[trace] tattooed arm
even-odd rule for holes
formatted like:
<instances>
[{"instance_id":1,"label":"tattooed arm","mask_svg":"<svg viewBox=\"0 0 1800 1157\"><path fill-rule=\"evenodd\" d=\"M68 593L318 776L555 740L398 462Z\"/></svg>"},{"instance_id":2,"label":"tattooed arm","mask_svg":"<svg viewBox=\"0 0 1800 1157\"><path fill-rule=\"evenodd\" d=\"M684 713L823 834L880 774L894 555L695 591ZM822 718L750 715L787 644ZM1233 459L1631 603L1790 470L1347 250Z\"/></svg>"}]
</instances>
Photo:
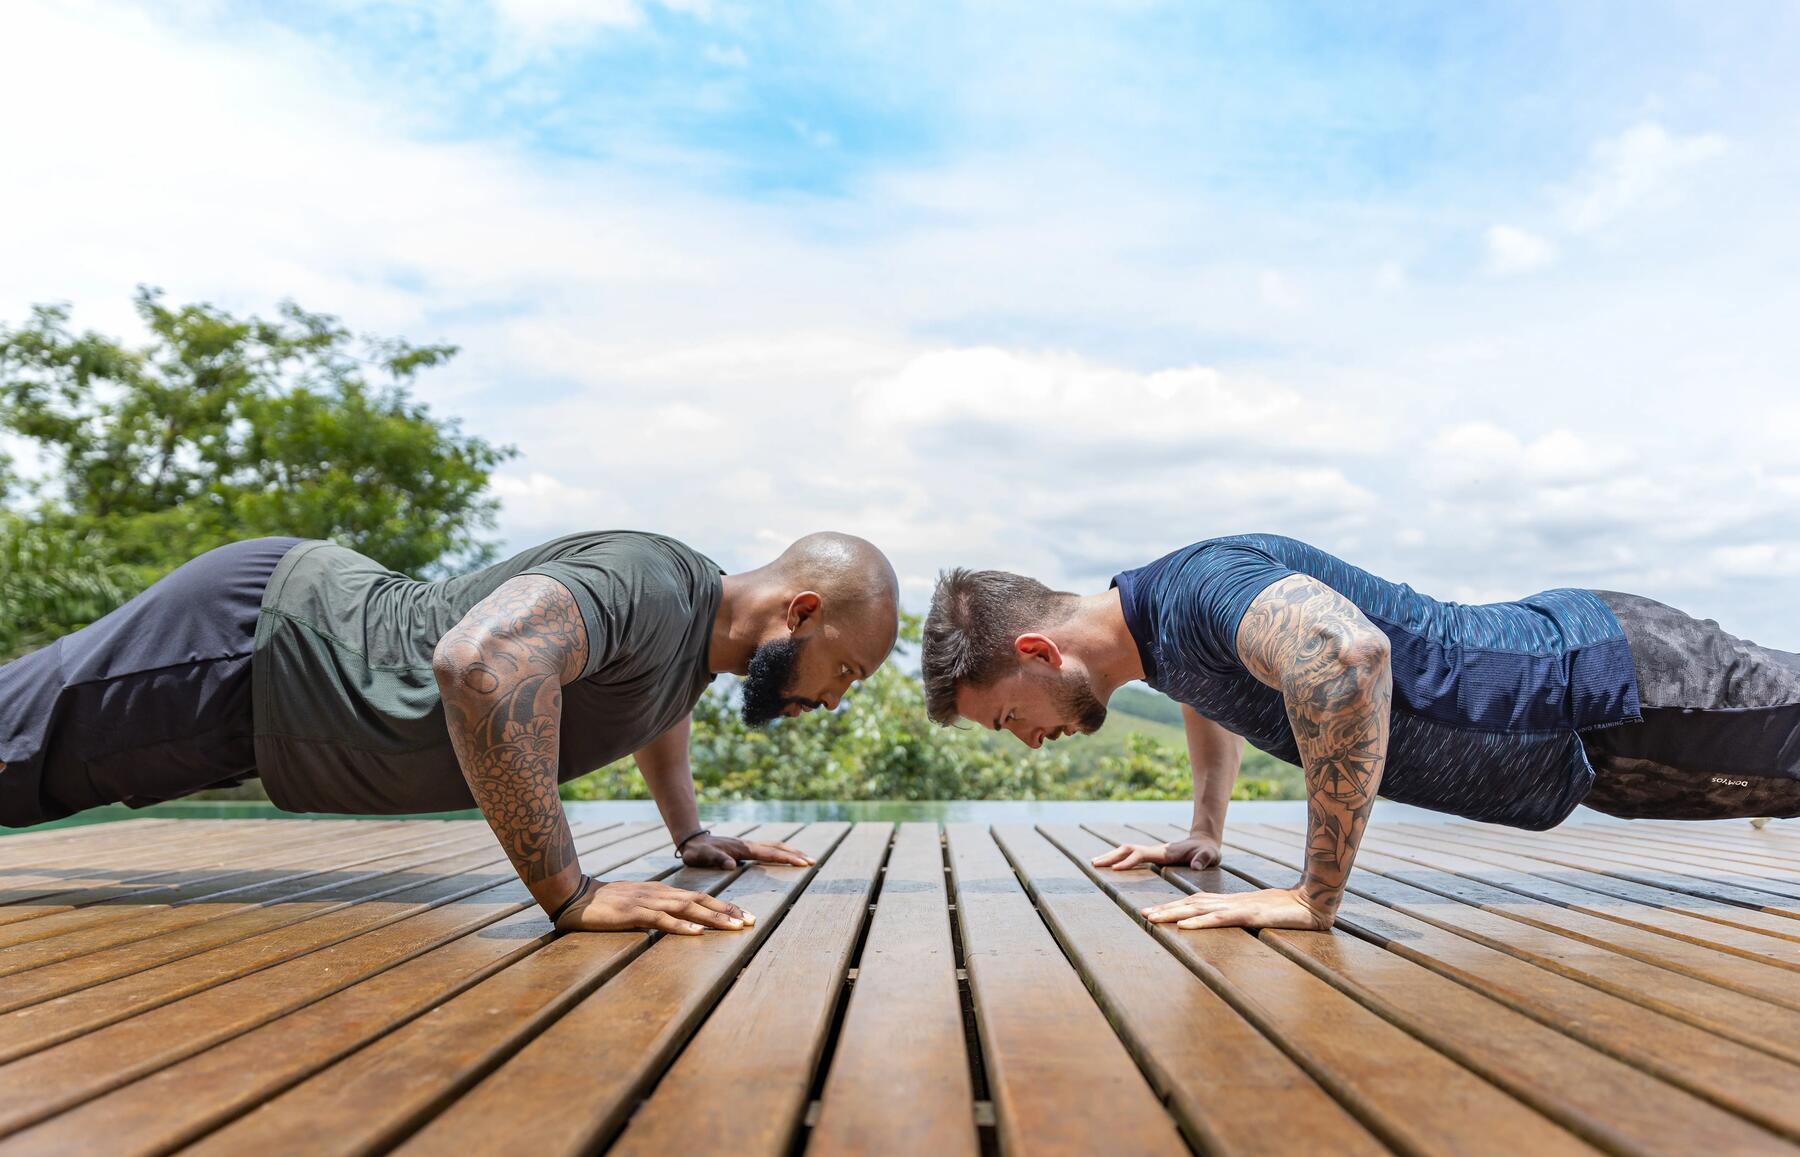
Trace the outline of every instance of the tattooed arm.
<instances>
[{"instance_id":1,"label":"tattooed arm","mask_svg":"<svg viewBox=\"0 0 1800 1157\"><path fill-rule=\"evenodd\" d=\"M552 578L528 575L509 580L476 606L441 639L434 653L434 668L452 743L470 790L525 885L548 913L563 913L556 923L563 929L651 928L695 934L703 927L741 927L742 912L709 896L651 883L597 884L580 872L572 837L558 793L563 685L581 676L587 662L589 642L578 606L566 588Z\"/></svg>"},{"instance_id":2,"label":"tattooed arm","mask_svg":"<svg viewBox=\"0 0 1800 1157\"><path fill-rule=\"evenodd\" d=\"M1387 754L1391 700L1389 645L1386 636L1343 596L1309 576L1292 575L1270 586L1253 601L1237 630L1239 658L1258 680L1282 692L1306 776L1308 792L1308 832L1305 869L1299 887L1226 895L1199 893L1146 911L1154 921L1180 920L1180 927L1246 926L1325 929L1331 927L1381 779Z\"/></svg>"}]
</instances>

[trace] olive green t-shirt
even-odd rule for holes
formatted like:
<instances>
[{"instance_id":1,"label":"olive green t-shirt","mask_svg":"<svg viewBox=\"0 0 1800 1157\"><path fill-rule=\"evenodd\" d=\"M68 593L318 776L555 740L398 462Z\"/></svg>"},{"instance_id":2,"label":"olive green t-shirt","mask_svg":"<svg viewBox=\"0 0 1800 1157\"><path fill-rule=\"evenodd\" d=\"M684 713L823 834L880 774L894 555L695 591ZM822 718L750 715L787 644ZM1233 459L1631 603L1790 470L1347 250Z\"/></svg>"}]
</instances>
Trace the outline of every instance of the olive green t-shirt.
<instances>
[{"instance_id":1,"label":"olive green t-shirt","mask_svg":"<svg viewBox=\"0 0 1800 1157\"><path fill-rule=\"evenodd\" d=\"M509 579L525 574L547 575L567 587L582 611L589 657L581 678L563 688L559 782L575 778L638 749L686 717L712 678L707 662L711 631L722 590L717 564L675 540L642 532L600 531L565 536L470 575L429 583L408 579L351 550L321 541L305 541L285 554L263 594L253 657L255 748L259 773L272 802L287 810L386 815L474 807L449 738L431 660L436 644L472 607Z\"/></svg>"}]
</instances>

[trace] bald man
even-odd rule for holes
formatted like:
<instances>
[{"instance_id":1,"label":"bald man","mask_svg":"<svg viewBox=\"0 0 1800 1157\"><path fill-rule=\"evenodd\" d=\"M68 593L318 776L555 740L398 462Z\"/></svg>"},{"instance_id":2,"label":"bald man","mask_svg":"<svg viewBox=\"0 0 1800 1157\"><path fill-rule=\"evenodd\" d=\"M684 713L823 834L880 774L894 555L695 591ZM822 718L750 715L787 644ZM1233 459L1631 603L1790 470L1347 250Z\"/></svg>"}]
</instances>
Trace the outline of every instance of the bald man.
<instances>
[{"instance_id":1,"label":"bald man","mask_svg":"<svg viewBox=\"0 0 1800 1157\"><path fill-rule=\"evenodd\" d=\"M632 753L686 865L730 867L739 859L806 864L792 847L713 836L699 825L688 756L689 712L717 672L744 675L742 713L751 726L836 704L885 660L897 637L898 580L886 558L867 541L833 532L805 536L765 567L731 576L689 546L654 533L601 531L567 535L475 573L434 583L416 582L331 542L276 538L234 543L192 560L104 619L0 669L0 823L22 827L116 801L138 807L260 777L274 804L296 813L405 814L480 807L529 891L563 930L654 928L685 934L742 926L744 914L725 901L655 883L598 884L580 873L556 785Z\"/></svg>"}]
</instances>

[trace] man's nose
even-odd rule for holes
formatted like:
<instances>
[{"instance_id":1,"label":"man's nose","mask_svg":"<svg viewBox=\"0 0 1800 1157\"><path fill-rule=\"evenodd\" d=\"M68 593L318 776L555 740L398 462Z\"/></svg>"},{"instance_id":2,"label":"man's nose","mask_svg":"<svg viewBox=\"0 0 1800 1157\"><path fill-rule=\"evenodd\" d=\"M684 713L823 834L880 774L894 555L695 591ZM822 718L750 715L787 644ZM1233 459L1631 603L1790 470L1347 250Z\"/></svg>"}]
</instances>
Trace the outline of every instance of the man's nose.
<instances>
[{"instance_id":1,"label":"man's nose","mask_svg":"<svg viewBox=\"0 0 1800 1157\"><path fill-rule=\"evenodd\" d=\"M836 710L842 700L842 692L829 690L821 696L819 703L827 710Z\"/></svg>"}]
</instances>

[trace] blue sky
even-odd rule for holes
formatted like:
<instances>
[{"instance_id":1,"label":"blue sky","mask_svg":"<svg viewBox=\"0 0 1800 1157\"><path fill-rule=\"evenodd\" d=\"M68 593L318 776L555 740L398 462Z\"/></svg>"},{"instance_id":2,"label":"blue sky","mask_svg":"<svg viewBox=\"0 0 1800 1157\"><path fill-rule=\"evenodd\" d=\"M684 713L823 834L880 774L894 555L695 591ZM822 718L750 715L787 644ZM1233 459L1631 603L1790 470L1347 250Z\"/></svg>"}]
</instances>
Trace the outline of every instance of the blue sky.
<instances>
[{"instance_id":1,"label":"blue sky","mask_svg":"<svg viewBox=\"0 0 1800 1157\"><path fill-rule=\"evenodd\" d=\"M255 310L289 295L365 330L459 343L463 357L420 389L433 406L523 453L497 480L508 546L589 524L644 526L680 534L735 568L823 525L866 533L893 553L918 607L940 566L1005 565L1079 588L1197 537L1246 530L1289 532L1443 597L1500 599L1555 585L1612 586L1669 599L1773 644L1800 647L1800 389L1796 389L1800 159L1800 10L1789 4L736 4L715 0L516 0L313 4L19 0L0 48L0 98L19 111L0 209L15 226L0 271L0 318L43 299L74 302L79 322L125 330L132 284Z\"/></svg>"}]
</instances>

